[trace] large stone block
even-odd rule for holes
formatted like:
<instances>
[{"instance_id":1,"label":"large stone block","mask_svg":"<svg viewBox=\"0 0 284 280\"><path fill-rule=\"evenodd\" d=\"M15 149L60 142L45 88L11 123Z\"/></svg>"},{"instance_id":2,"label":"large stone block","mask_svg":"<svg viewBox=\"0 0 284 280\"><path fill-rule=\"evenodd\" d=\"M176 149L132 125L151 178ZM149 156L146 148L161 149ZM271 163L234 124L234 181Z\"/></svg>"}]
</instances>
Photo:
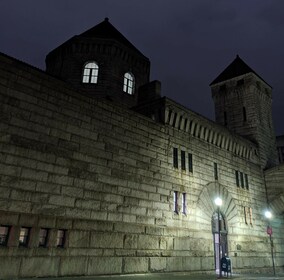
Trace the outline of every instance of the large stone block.
<instances>
[{"instance_id":1,"label":"large stone block","mask_svg":"<svg viewBox=\"0 0 284 280\"><path fill-rule=\"evenodd\" d=\"M159 249L160 239L158 236L143 235L139 235L138 242L138 249L147 249L145 250L150 249Z\"/></svg>"},{"instance_id":2,"label":"large stone block","mask_svg":"<svg viewBox=\"0 0 284 280\"><path fill-rule=\"evenodd\" d=\"M183 271L182 257L168 257L167 260L167 271Z\"/></svg>"},{"instance_id":3,"label":"large stone block","mask_svg":"<svg viewBox=\"0 0 284 280\"><path fill-rule=\"evenodd\" d=\"M88 263L88 275L107 274L118 274L122 273L122 258L120 257L90 257Z\"/></svg>"},{"instance_id":4,"label":"large stone block","mask_svg":"<svg viewBox=\"0 0 284 280\"><path fill-rule=\"evenodd\" d=\"M28 258L23 258L21 265L20 274L21 277L46 277L57 276L58 274L59 264L60 260L59 257L30 257Z\"/></svg>"},{"instance_id":5,"label":"large stone block","mask_svg":"<svg viewBox=\"0 0 284 280\"><path fill-rule=\"evenodd\" d=\"M125 258L124 261L124 273L138 273L147 272L149 267L149 259L144 257L132 257L130 258Z\"/></svg>"},{"instance_id":6,"label":"large stone block","mask_svg":"<svg viewBox=\"0 0 284 280\"><path fill-rule=\"evenodd\" d=\"M118 233L102 233L95 232L91 233L91 241L90 246L94 248L123 248L123 246L124 234Z\"/></svg>"},{"instance_id":7,"label":"large stone block","mask_svg":"<svg viewBox=\"0 0 284 280\"><path fill-rule=\"evenodd\" d=\"M90 237L90 232L88 231L84 231L72 230L74 231L70 231L69 236L69 247L72 247L85 248L89 247Z\"/></svg>"},{"instance_id":8,"label":"large stone block","mask_svg":"<svg viewBox=\"0 0 284 280\"><path fill-rule=\"evenodd\" d=\"M4 256L6 257L0 257L0 278L17 278L18 274L19 276L19 271L20 267L21 259L20 257L10 257Z\"/></svg>"},{"instance_id":9,"label":"large stone block","mask_svg":"<svg viewBox=\"0 0 284 280\"><path fill-rule=\"evenodd\" d=\"M144 233L145 231L145 227L141 225L126 223L118 223L114 225L114 230L118 232L133 233Z\"/></svg>"},{"instance_id":10,"label":"large stone block","mask_svg":"<svg viewBox=\"0 0 284 280\"><path fill-rule=\"evenodd\" d=\"M74 257L66 257L61 259L59 272L59 276L69 276L82 275L86 275L87 273L87 266L88 262L87 261L87 257L81 257L78 256Z\"/></svg>"},{"instance_id":11,"label":"large stone block","mask_svg":"<svg viewBox=\"0 0 284 280\"><path fill-rule=\"evenodd\" d=\"M167 259L162 257L152 257L154 258L150 258L150 271L156 272L159 271L165 271L166 269L167 263Z\"/></svg>"},{"instance_id":12,"label":"large stone block","mask_svg":"<svg viewBox=\"0 0 284 280\"><path fill-rule=\"evenodd\" d=\"M127 249L133 249L137 248L138 236L138 235L131 234L127 234L125 235L124 244L124 248Z\"/></svg>"}]
</instances>

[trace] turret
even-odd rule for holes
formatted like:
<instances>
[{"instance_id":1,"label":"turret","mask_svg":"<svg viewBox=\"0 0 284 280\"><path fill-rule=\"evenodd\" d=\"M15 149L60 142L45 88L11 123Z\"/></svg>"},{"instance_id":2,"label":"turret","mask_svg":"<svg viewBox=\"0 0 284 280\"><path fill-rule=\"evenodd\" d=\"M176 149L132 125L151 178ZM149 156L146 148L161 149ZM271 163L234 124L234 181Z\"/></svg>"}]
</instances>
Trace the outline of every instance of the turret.
<instances>
[{"instance_id":1,"label":"turret","mask_svg":"<svg viewBox=\"0 0 284 280\"><path fill-rule=\"evenodd\" d=\"M274 129L272 119L272 87L265 81L238 56L237 56L233 62L210 84L212 93L212 97L215 104L215 116L216 122L225 126L236 133L258 144L259 148L259 154L262 167L267 168L276 165L278 161Z\"/></svg>"},{"instance_id":2,"label":"turret","mask_svg":"<svg viewBox=\"0 0 284 280\"><path fill-rule=\"evenodd\" d=\"M73 37L49 53L46 58L46 71L50 74L68 82L85 93L93 95L97 97L106 97L111 100L123 103L130 107L137 104L139 87L149 82L150 70L150 61L133 45L109 22L108 17L104 21L79 35Z\"/></svg>"}]
</instances>

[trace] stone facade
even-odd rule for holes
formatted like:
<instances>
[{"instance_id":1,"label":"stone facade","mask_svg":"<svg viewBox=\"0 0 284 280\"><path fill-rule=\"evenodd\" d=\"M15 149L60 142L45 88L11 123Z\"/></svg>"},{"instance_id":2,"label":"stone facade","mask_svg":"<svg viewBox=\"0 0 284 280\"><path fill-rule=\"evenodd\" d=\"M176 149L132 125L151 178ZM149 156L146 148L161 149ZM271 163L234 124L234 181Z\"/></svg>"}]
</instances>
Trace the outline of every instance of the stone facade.
<instances>
[{"instance_id":1,"label":"stone facade","mask_svg":"<svg viewBox=\"0 0 284 280\"><path fill-rule=\"evenodd\" d=\"M216 250L216 218L217 208L214 203L215 197L220 196L223 202L217 219L222 237L222 253L231 256L234 272L259 272L271 270L270 244L266 229L267 223L262 213L267 206L267 198L271 198L271 208L275 209L273 194L283 195L280 182L278 187L270 187L269 170L264 173L259 145L165 97L159 98L159 82L152 83L147 89L157 91L145 95L146 99L130 109L128 100L122 107L123 99L115 101L87 94L68 82L63 81L33 67L1 53L0 58L0 97L1 101L0 162L0 229L8 228L7 239L0 248L0 269L2 278L146 273L180 271L205 271L213 273L218 269ZM276 269L281 270L284 264L283 231L283 205L277 204L273 225L274 248ZM283 180L283 168L275 167L279 180Z\"/></svg>"}]
</instances>

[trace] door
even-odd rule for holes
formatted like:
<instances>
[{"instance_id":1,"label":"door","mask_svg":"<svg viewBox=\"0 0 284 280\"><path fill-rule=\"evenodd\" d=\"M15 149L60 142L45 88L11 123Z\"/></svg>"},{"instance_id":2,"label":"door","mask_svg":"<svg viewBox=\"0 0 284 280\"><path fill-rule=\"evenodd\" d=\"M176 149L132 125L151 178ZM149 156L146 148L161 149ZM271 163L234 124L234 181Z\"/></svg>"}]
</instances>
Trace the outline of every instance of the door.
<instances>
[{"instance_id":1,"label":"door","mask_svg":"<svg viewBox=\"0 0 284 280\"><path fill-rule=\"evenodd\" d=\"M220 261L222 257L227 256L228 256L227 233L227 229L225 220L223 215L219 212L215 212L212 217L212 230L213 236L214 250L215 268L216 274L220 274Z\"/></svg>"}]
</instances>

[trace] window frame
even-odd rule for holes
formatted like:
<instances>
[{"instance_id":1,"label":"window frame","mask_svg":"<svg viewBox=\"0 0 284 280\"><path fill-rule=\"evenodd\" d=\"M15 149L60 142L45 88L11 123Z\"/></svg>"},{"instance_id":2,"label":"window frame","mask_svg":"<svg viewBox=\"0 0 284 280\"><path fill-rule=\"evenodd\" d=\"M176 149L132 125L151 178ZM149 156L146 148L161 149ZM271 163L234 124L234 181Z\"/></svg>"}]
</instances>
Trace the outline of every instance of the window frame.
<instances>
[{"instance_id":1,"label":"window frame","mask_svg":"<svg viewBox=\"0 0 284 280\"><path fill-rule=\"evenodd\" d=\"M173 166L174 168L178 168L178 148L174 147L173 148Z\"/></svg>"},{"instance_id":2,"label":"window frame","mask_svg":"<svg viewBox=\"0 0 284 280\"><path fill-rule=\"evenodd\" d=\"M186 193L182 193L182 214L186 215L187 213L187 209L186 200L187 196Z\"/></svg>"},{"instance_id":3,"label":"window frame","mask_svg":"<svg viewBox=\"0 0 284 280\"><path fill-rule=\"evenodd\" d=\"M173 209L174 213L178 214L178 191L174 191L173 194Z\"/></svg>"},{"instance_id":4,"label":"window frame","mask_svg":"<svg viewBox=\"0 0 284 280\"><path fill-rule=\"evenodd\" d=\"M244 189L245 185L244 184L244 176L243 172L239 172L240 174L240 183L242 184L240 184L243 189Z\"/></svg>"},{"instance_id":5,"label":"window frame","mask_svg":"<svg viewBox=\"0 0 284 280\"><path fill-rule=\"evenodd\" d=\"M66 236L67 230L65 229L59 229L57 230L56 241L56 247L59 248L65 248L66 242ZM61 236L59 236L60 231L61 232L63 232L63 235Z\"/></svg>"},{"instance_id":6,"label":"window frame","mask_svg":"<svg viewBox=\"0 0 284 280\"><path fill-rule=\"evenodd\" d=\"M248 174L244 174L244 183L247 190L249 190L249 185Z\"/></svg>"},{"instance_id":7,"label":"window frame","mask_svg":"<svg viewBox=\"0 0 284 280\"><path fill-rule=\"evenodd\" d=\"M188 168L189 172L193 173L193 155L190 153L188 153Z\"/></svg>"},{"instance_id":8,"label":"window frame","mask_svg":"<svg viewBox=\"0 0 284 280\"><path fill-rule=\"evenodd\" d=\"M124 73L123 86L123 92L124 92L130 95L133 95L135 91L135 78L133 74L134 73L129 72L125 72L127 73Z\"/></svg>"},{"instance_id":9,"label":"window frame","mask_svg":"<svg viewBox=\"0 0 284 280\"><path fill-rule=\"evenodd\" d=\"M181 150L181 169L185 171L186 171L186 152L183 150Z\"/></svg>"},{"instance_id":10,"label":"window frame","mask_svg":"<svg viewBox=\"0 0 284 280\"><path fill-rule=\"evenodd\" d=\"M22 227L20 228L19 237L19 247L28 247L30 239L31 228L29 227ZM25 235L23 235L21 234L22 230L27 230L27 234ZM21 237L23 237L23 241L21 241Z\"/></svg>"},{"instance_id":11,"label":"window frame","mask_svg":"<svg viewBox=\"0 0 284 280\"><path fill-rule=\"evenodd\" d=\"M39 238L38 247L46 248L48 243L49 233L49 229L47 228L40 228L39 234ZM46 235L45 236L41 236L41 231L44 230L46 231ZM44 238L44 242L41 243L41 238Z\"/></svg>"},{"instance_id":12,"label":"window frame","mask_svg":"<svg viewBox=\"0 0 284 280\"><path fill-rule=\"evenodd\" d=\"M0 246L6 247L7 246L10 234L11 226L7 225L0 225L0 229L3 228L7 229L7 232L3 234L1 234L1 229L0 232L0 240L2 240L3 236L4 237L4 241L2 243L2 241L0 242Z\"/></svg>"},{"instance_id":13,"label":"window frame","mask_svg":"<svg viewBox=\"0 0 284 280\"><path fill-rule=\"evenodd\" d=\"M99 69L99 65L94 61L89 61L87 62L86 62L83 68L82 80L81 80L83 84L97 84L98 82ZM95 64L96 65L92 67L87 65ZM93 80L94 78L94 82Z\"/></svg>"},{"instance_id":14,"label":"window frame","mask_svg":"<svg viewBox=\"0 0 284 280\"><path fill-rule=\"evenodd\" d=\"M236 185L238 187L240 187L240 182L239 175L239 171L237 170L235 170Z\"/></svg>"},{"instance_id":15,"label":"window frame","mask_svg":"<svg viewBox=\"0 0 284 280\"><path fill-rule=\"evenodd\" d=\"M214 164L214 179L217 180L219 179L218 172L218 165L215 161Z\"/></svg>"}]
</instances>

